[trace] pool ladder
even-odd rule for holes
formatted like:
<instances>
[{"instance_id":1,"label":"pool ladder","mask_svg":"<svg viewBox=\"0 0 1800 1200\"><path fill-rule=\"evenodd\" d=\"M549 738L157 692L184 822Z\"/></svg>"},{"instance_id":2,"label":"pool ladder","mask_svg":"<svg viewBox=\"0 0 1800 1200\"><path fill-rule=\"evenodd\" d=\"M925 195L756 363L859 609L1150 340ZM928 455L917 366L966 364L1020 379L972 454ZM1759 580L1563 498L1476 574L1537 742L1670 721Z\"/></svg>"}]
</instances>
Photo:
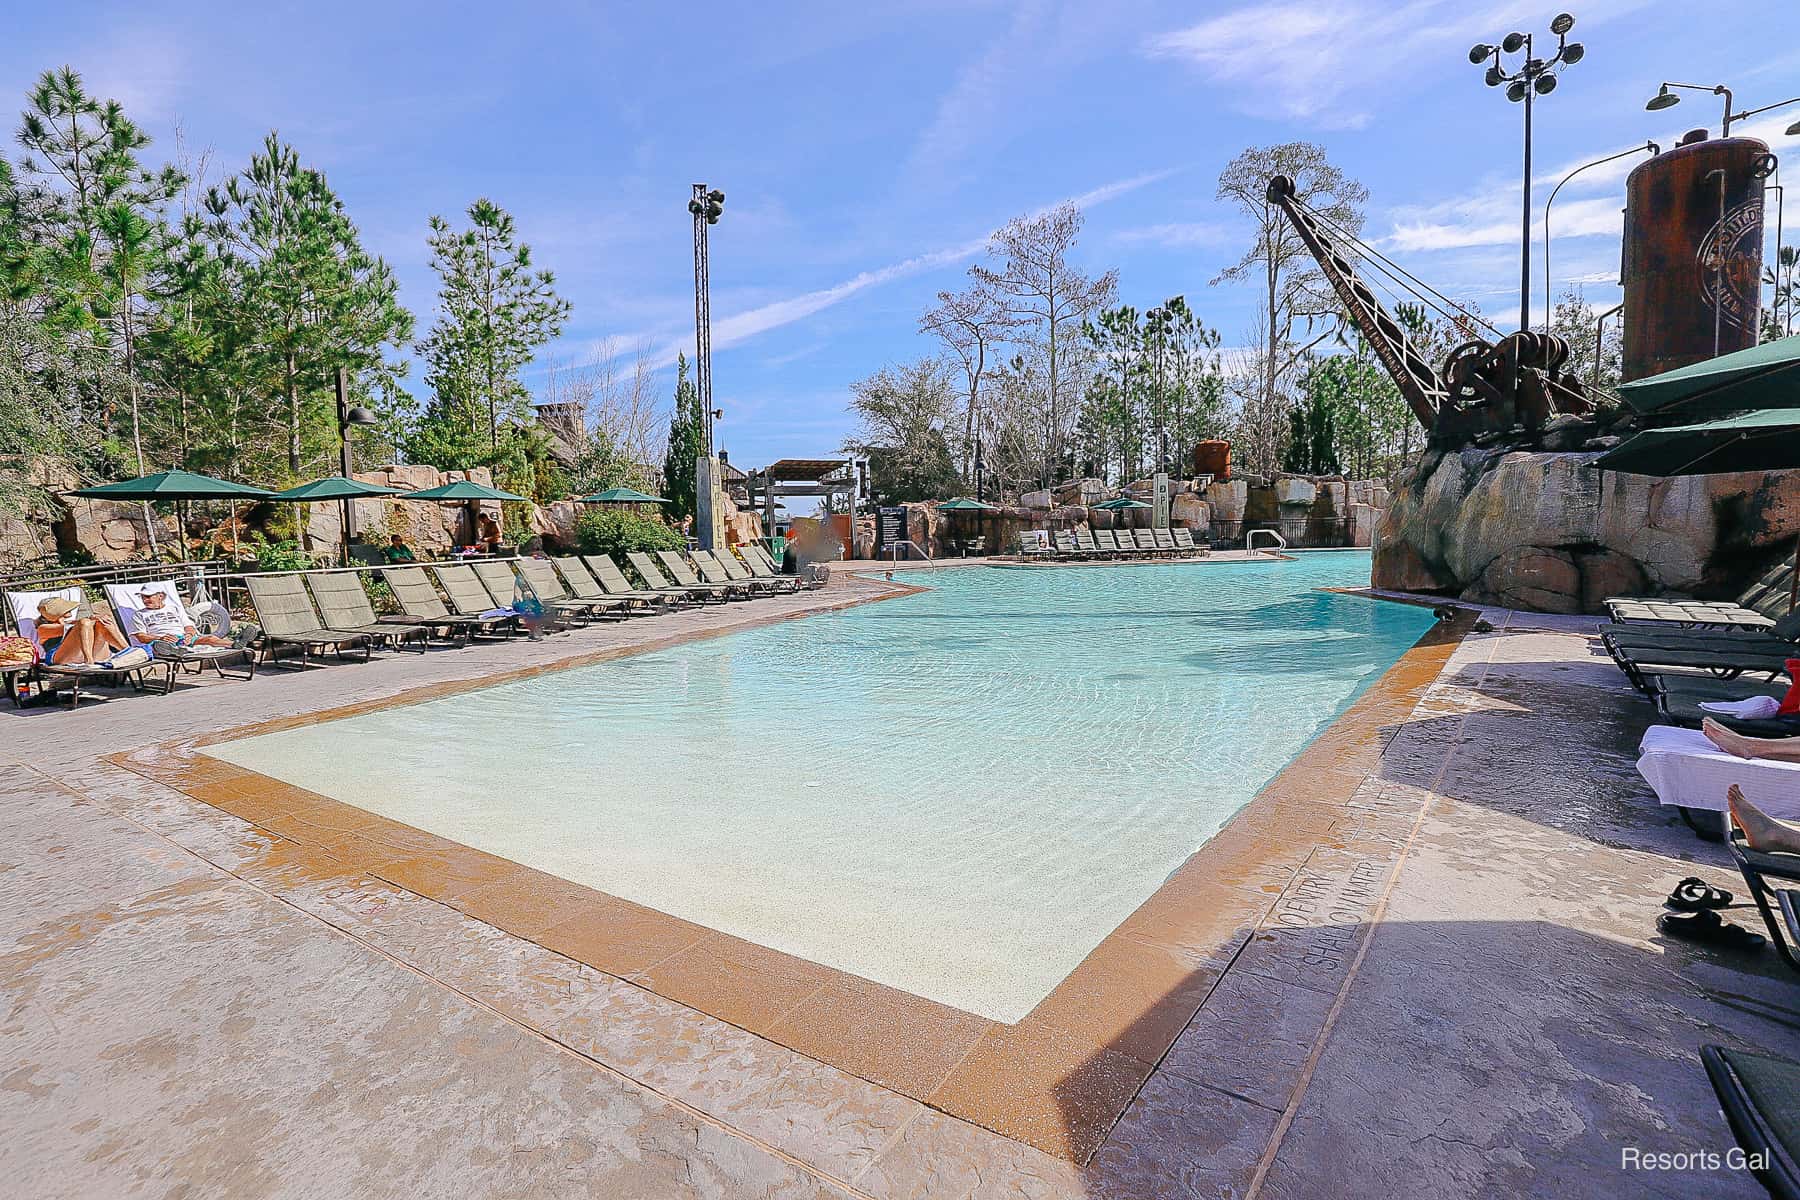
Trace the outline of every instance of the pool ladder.
<instances>
[{"instance_id":1,"label":"pool ladder","mask_svg":"<svg viewBox=\"0 0 1800 1200\"><path fill-rule=\"evenodd\" d=\"M890 561L897 563L901 561L898 556L898 549L903 546L908 547L929 567L937 567L935 561L915 542L911 540L900 540L888 544L892 556Z\"/></svg>"},{"instance_id":2,"label":"pool ladder","mask_svg":"<svg viewBox=\"0 0 1800 1200\"><path fill-rule=\"evenodd\" d=\"M1273 540L1276 553L1287 549L1287 544L1284 537L1276 530L1259 528L1250 530L1247 534L1245 548L1247 554L1256 553L1254 542L1257 534L1265 534Z\"/></svg>"}]
</instances>

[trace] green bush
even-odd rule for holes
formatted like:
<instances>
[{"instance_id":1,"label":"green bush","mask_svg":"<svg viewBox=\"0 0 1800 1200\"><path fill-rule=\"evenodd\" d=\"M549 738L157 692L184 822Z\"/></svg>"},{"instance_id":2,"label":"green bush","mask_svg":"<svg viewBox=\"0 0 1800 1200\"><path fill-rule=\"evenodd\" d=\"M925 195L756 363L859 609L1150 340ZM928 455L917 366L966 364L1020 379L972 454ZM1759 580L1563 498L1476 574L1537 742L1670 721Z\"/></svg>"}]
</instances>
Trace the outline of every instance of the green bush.
<instances>
[{"instance_id":1,"label":"green bush","mask_svg":"<svg viewBox=\"0 0 1800 1200\"><path fill-rule=\"evenodd\" d=\"M624 554L632 552L653 552L659 550L683 550L686 545L685 538L658 518L627 511L604 509L594 509L583 513L577 518L576 531L579 552L586 554L609 554L622 564Z\"/></svg>"},{"instance_id":2,"label":"green bush","mask_svg":"<svg viewBox=\"0 0 1800 1200\"><path fill-rule=\"evenodd\" d=\"M300 548L296 542L290 541L266 542L252 535L249 545L254 557L254 569L259 572L279 572L308 570L316 565L311 554Z\"/></svg>"}]
</instances>

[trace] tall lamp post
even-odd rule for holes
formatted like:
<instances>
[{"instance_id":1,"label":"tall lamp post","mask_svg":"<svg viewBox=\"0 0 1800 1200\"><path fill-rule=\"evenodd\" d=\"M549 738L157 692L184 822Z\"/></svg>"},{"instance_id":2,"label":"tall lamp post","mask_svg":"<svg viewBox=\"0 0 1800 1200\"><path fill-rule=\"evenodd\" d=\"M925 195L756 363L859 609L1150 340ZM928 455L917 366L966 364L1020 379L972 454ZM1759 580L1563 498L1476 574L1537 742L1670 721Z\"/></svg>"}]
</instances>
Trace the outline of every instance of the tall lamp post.
<instances>
[{"instance_id":1,"label":"tall lamp post","mask_svg":"<svg viewBox=\"0 0 1800 1200\"><path fill-rule=\"evenodd\" d=\"M712 397L710 319L710 273L708 251L708 229L721 218L725 197L724 191L695 182L687 207L693 219L696 331L695 386L704 416L705 430L704 454L696 470L696 529L701 549L716 549L719 516L719 471L714 449L715 412Z\"/></svg>"},{"instance_id":2,"label":"tall lamp post","mask_svg":"<svg viewBox=\"0 0 1800 1200\"><path fill-rule=\"evenodd\" d=\"M353 426L372 426L378 424L378 416L368 408L350 405L348 401L346 368L339 366L335 373L335 395L337 424L340 437L340 473L346 479L350 479L352 470L350 430ZM346 498L342 500L342 519L346 565L348 565L348 547L354 535L354 514L351 500Z\"/></svg>"},{"instance_id":3,"label":"tall lamp post","mask_svg":"<svg viewBox=\"0 0 1800 1200\"><path fill-rule=\"evenodd\" d=\"M1544 274L1546 290L1544 331L1547 335L1551 330L1553 305L1550 258L1550 213L1555 198L1560 189L1577 175L1591 168L1642 152L1647 152L1653 157L1660 153L1660 146L1651 140L1643 144L1584 164L1571 171L1559 181L1546 202L1543 224L1545 249L1544 254Z\"/></svg>"},{"instance_id":4,"label":"tall lamp post","mask_svg":"<svg viewBox=\"0 0 1800 1200\"><path fill-rule=\"evenodd\" d=\"M1505 86L1505 94L1510 101L1524 104L1520 318L1521 329L1529 325L1532 128L1533 99L1537 95L1548 95L1558 84L1558 68L1579 63L1585 52L1581 42L1567 42L1566 35L1574 26L1576 18L1565 12L1553 18L1549 31L1559 39L1556 53L1548 59L1535 57L1533 35L1510 31L1498 45L1477 44L1468 52L1471 64L1489 63L1484 80L1489 87ZM1515 70L1507 71L1502 57L1524 51Z\"/></svg>"}]
</instances>

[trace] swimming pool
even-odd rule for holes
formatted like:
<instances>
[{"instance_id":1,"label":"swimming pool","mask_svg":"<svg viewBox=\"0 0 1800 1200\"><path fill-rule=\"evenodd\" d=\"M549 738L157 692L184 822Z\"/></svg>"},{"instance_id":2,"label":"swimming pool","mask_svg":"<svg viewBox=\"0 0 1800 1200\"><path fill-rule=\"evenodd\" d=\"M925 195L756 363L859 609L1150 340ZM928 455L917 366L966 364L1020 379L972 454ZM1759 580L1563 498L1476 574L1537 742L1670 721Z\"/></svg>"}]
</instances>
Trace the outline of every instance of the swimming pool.
<instances>
[{"instance_id":1,"label":"swimming pool","mask_svg":"<svg viewBox=\"0 0 1800 1200\"><path fill-rule=\"evenodd\" d=\"M209 747L215 757L642 905L1002 1022L1017 1022L1433 621L1427 610L1316 590L1368 582L1368 555L1333 552L1282 562L1057 570L973 568L909 575L931 591L618 660Z\"/></svg>"}]
</instances>

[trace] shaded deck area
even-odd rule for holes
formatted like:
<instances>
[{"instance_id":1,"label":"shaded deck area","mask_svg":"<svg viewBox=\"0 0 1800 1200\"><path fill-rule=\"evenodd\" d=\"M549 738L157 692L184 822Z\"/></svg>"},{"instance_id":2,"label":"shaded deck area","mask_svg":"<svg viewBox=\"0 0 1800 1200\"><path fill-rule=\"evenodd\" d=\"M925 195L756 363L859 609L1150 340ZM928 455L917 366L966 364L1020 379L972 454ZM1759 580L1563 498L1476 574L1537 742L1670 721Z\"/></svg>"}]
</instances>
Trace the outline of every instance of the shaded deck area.
<instances>
[{"instance_id":1,"label":"shaded deck area","mask_svg":"<svg viewBox=\"0 0 1800 1200\"><path fill-rule=\"evenodd\" d=\"M318 814L232 812L185 785L108 759L275 719L688 638L879 598L881 581L840 578L821 593L628 623L538 643L484 645L60 711L0 713L0 1116L0 1170L31 1196L195 1192L238 1195L994 1196L1761 1195L1748 1175L1626 1172L1621 1151L1722 1151L1730 1144L1695 1053L1708 1040L1783 1052L1800 1026L1800 985L1769 952L1749 958L1665 942L1654 929L1662 895L1689 873L1741 892L1720 848L1697 841L1636 779L1631 753L1650 711L1589 641L1593 622L1489 613L1495 631L1428 639L1303 754L1140 910L1112 958L1082 967L1098 983L1049 1025L1088 1035L966 1050L937 1104L881 1083L858 1049L906 1047L905 1012L875 1007L839 1015L853 1045L797 1048L507 930L502 908L529 916L529 896L492 893L482 921L433 878L359 868L317 850ZM737 979L757 963L720 962ZM930 570L896 577L929 586Z\"/></svg>"}]
</instances>

